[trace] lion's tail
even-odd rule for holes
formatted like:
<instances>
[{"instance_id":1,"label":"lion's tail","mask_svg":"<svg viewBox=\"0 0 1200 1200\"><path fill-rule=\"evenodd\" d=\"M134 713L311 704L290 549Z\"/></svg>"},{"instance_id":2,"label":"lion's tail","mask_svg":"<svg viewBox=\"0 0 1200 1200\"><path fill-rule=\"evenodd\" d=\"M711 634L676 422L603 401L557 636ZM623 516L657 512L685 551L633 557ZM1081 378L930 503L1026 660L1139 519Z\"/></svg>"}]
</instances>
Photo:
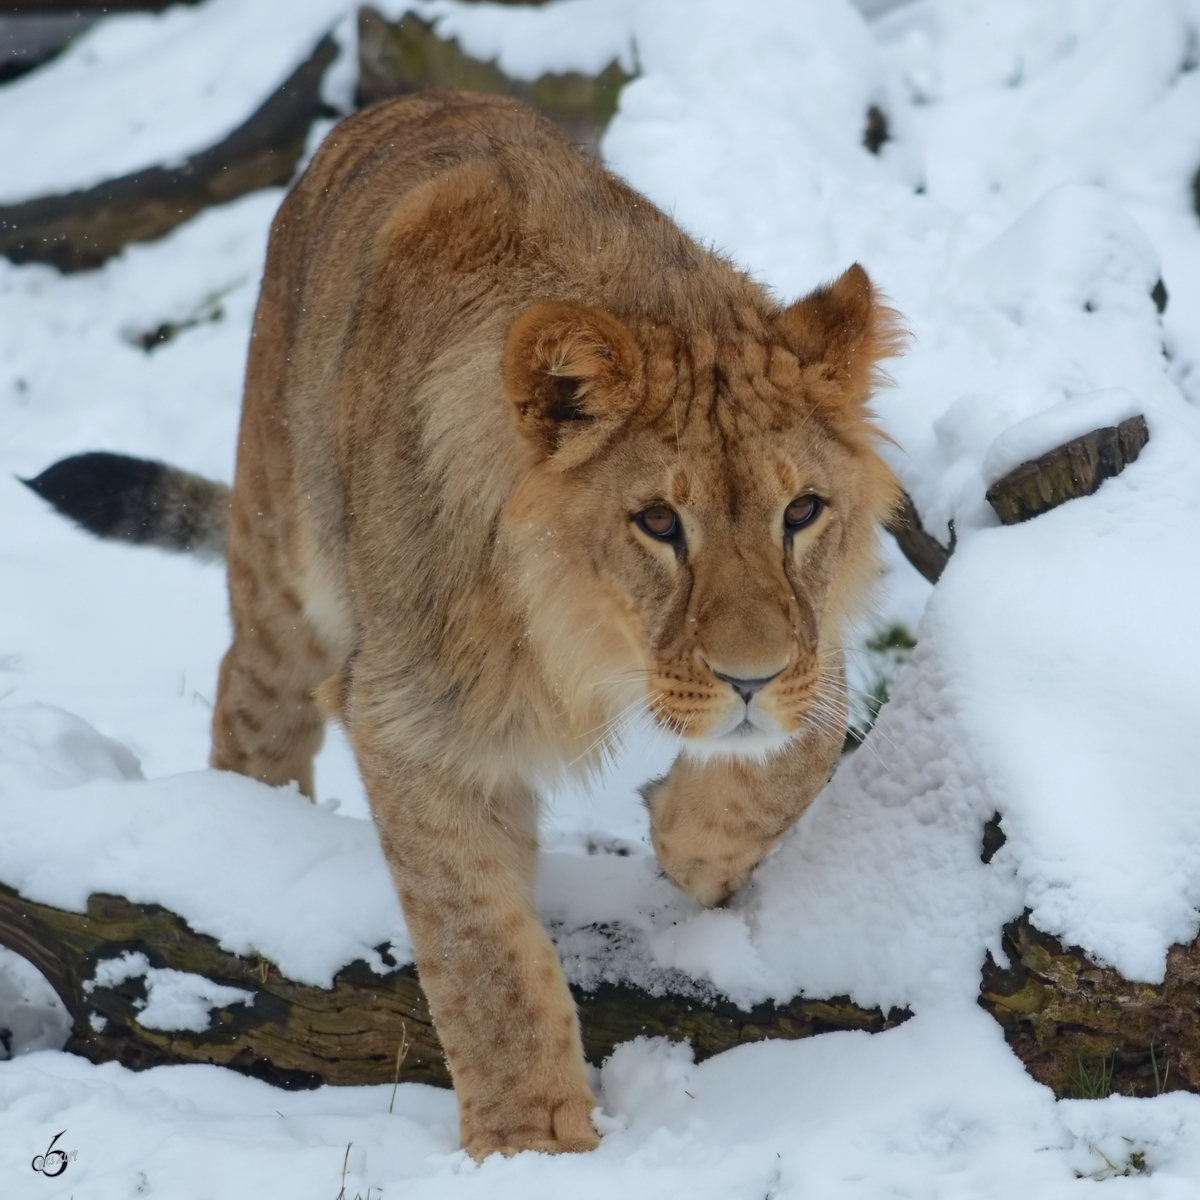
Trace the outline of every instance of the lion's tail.
<instances>
[{"instance_id":1,"label":"lion's tail","mask_svg":"<svg viewBox=\"0 0 1200 1200\"><path fill-rule=\"evenodd\" d=\"M90 452L66 458L52 465L35 478L21 481L61 513L98 537L151 545L222 561L226 556L230 488L159 462L102 452Z\"/></svg>"}]
</instances>

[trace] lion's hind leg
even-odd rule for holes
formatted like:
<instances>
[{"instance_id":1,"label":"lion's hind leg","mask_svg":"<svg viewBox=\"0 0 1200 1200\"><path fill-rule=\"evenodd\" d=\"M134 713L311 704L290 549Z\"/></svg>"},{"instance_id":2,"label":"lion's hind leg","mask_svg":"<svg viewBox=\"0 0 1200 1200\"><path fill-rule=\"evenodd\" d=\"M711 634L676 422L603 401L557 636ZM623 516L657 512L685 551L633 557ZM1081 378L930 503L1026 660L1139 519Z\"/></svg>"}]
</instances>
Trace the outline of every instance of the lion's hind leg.
<instances>
[{"instance_id":1,"label":"lion's hind leg","mask_svg":"<svg viewBox=\"0 0 1200 1200\"><path fill-rule=\"evenodd\" d=\"M214 768L235 771L277 787L295 781L306 796L313 797L313 759L323 740L325 718L314 694L338 667L308 621L283 561L282 538L238 538L236 518L231 527L229 578L234 641L222 661L214 713L211 764Z\"/></svg>"}]
</instances>

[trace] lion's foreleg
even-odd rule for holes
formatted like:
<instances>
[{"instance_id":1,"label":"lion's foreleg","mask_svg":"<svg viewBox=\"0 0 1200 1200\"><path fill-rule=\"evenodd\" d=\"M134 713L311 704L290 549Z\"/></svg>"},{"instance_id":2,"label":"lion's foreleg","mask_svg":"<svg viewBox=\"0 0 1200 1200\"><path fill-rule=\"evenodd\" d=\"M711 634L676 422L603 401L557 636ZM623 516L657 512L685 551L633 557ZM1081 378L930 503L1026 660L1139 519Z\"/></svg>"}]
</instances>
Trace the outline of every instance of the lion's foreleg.
<instances>
[{"instance_id":1,"label":"lion's foreleg","mask_svg":"<svg viewBox=\"0 0 1200 1200\"><path fill-rule=\"evenodd\" d=\"M523 788L487 794L432 770L406 766L373 749L361 732L354 738L383 847L397 886L415 948L420 976L452 1074L459 1103L462 1146L475 1158L530 1149L552 1152L588 1150L599 1143L589 1115L595 1104L586 1078L577 1014L553 946L538 919L533 900L537 849L535 796Z\"/></svg>"},{"instance_id":2,"label":"lion's foreleg","mask_svg":"<svg viewBox=\"0 0 1200 1200\"><path fill-rule=\"evenodd\" d=\"M842 745L835 730L812 730L766 761L726 758L700 760L681 755L666 777L642 789L650 810L653 842L660 864L675 883L699 903L710 905L722 903L745 883L755 866L807 809L828 778Z\"/></svg>"}]
</instances>

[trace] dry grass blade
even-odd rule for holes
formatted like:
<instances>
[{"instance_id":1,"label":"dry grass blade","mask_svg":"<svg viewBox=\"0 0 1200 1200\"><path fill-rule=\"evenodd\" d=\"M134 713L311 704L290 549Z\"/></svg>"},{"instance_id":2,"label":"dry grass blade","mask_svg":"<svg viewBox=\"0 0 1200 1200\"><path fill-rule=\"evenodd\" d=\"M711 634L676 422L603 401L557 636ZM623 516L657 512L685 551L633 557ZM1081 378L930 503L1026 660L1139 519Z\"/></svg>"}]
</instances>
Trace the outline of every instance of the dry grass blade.
<instances>
[{"instance_id":1,"label":"dry grass blade","mask_svg":"<svg viewBox=\"0 0 1200 1200\"><path fill-rule=\"evenodd\" d=\"M346 1200L346 1192L345 1188L349 1154L353 1143L348 1141L345 1153L342 1170L341 1187L336 1200Z\"/></svg>"},{"instance_id":2,"label":"dry grass blade","mask_svg":"<svg viewBox=\"0 0 1200 1200\"><path fill-rule=\"evenodd\" d=\"M393 1113L395 1100L402 1067L404 1060L407 1056L409 1048L406 1022L402 1022L402 1036L400 1046L398 1047L391 1099L389 1106L389 1114Z\"/></svg>"}]
</instances>

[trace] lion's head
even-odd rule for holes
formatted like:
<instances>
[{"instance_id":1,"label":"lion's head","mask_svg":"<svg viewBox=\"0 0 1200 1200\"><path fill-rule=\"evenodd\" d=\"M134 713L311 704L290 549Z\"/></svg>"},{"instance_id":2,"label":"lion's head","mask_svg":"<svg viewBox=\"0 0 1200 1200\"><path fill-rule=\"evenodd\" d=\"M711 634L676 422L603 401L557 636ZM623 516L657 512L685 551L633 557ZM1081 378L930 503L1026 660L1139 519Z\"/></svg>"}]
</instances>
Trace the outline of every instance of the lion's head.
<instances>
[{"instance_id":1,"label":"lion's head","mask_svg":"<svg viewBox=\"0 0 1200 1200\"><path fill-rule=\"evenodd\" d=\"M897 499L897 483L874 449L880 438L866 409L881 358L895 353L899 337L893 313L881 305L864 270L855 265L835 282L783 310L736 313L724 329L692 328L565 303L538 303L524 312L508 334L504 379L517 425L532 448L532 464L505 514L535 639L559 688L581 710L595 711L595 694L604 693L611 711L645 708L694 755L764 755L779 747L806 725L841 719L841 645L844 620L861 603L877 570L877 528Z\"/></svg>"}]
</instances>

